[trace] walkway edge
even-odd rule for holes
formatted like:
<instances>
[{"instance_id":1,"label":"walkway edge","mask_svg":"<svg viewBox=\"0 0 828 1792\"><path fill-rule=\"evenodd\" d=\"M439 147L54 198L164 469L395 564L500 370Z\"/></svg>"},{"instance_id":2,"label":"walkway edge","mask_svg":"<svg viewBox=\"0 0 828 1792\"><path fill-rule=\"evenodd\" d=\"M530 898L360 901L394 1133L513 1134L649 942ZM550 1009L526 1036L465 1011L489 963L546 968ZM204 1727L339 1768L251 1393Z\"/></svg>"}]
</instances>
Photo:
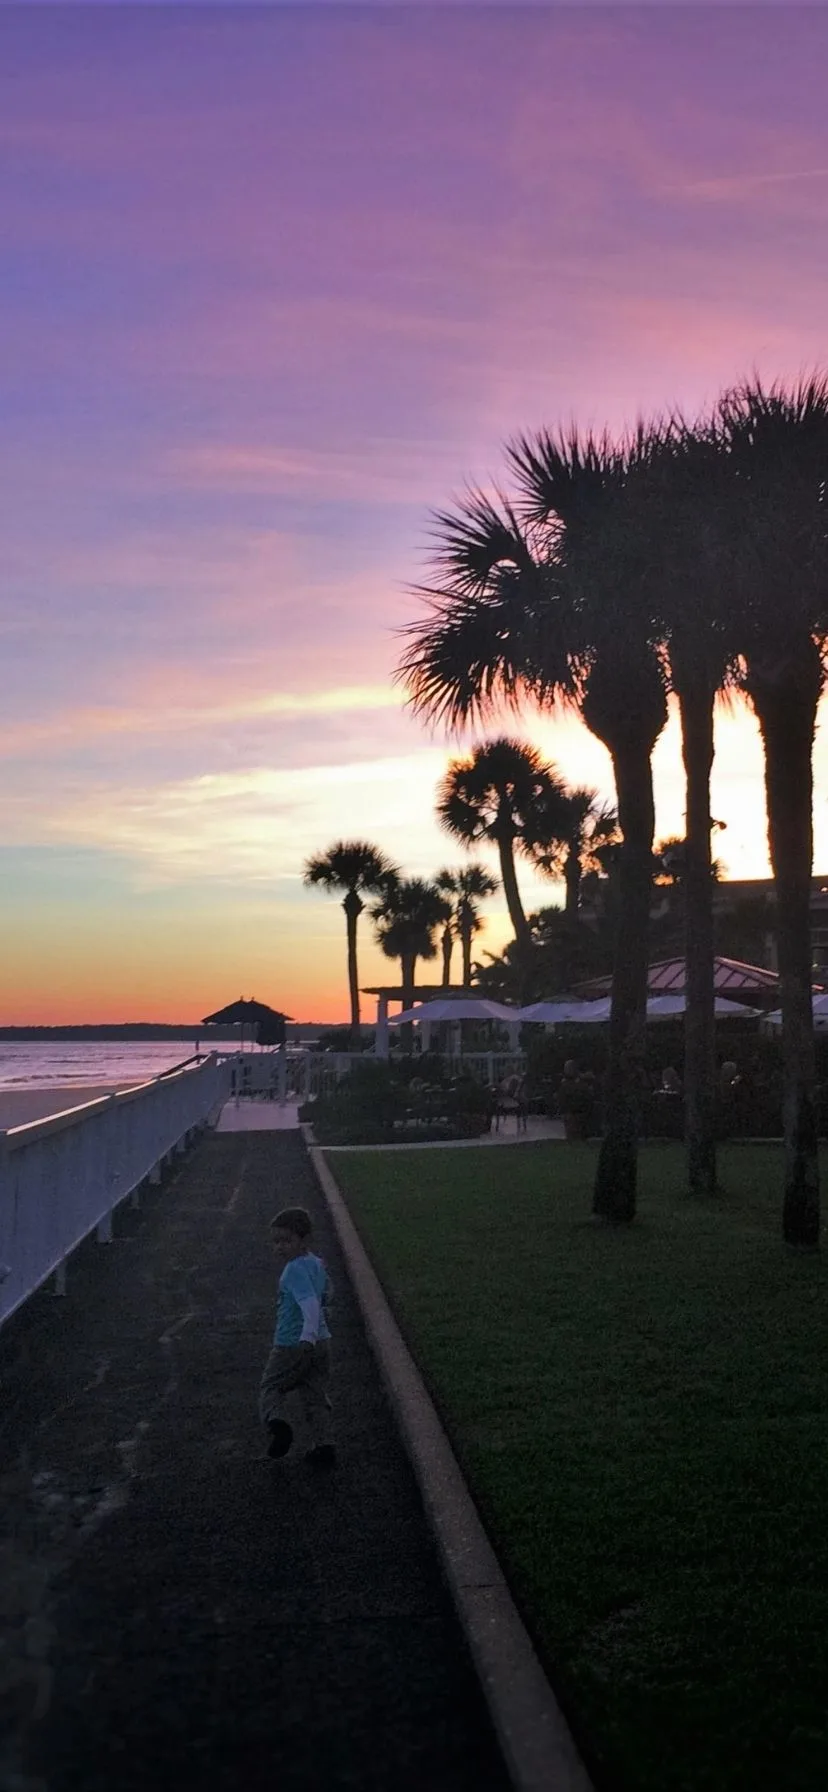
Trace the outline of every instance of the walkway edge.
<instances>
[{"instance_id":1,"label":"walkway edge","mask_svg":"<svg viewBox=\"0 0 828 1792\"><path fill-rule=\"evenodd\" d=\"M302 1130L315 1174L329 1209L375 1357L435 1535L453 1599L474 1663L515 1792L595 1792L566 1722L521 1619L430 1396L400 1332L329 1166L304 1125Z\"/></svg>"}]
</instances>

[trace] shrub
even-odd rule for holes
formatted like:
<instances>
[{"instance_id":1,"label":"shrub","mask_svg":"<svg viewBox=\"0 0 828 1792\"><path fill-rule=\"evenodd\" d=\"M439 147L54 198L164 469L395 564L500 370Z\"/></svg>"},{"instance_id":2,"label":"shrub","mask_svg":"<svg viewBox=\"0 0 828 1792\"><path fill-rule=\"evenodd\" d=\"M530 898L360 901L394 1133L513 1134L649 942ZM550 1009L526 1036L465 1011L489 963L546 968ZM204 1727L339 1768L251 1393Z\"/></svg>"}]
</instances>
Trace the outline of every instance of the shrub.
<instances>
[{"instance_id":1,"label":"shrub","mask_svg":"<svg viewBox=\"0 0 828 1792\"><path fill-rule=\"evenodd\" d=\"M322 1031L314 1044L313 1049L317 1051L336 1053L349 1053L353 1050L351 1026L347 1025L339 1025ZM358 1049L362 1052L373 1051L375 1040L375 1028L360 1026L360 1045Z\"/></svg>"},{"instance_id":2,"label":"shrub","mask_svg":"<svg viewBox=\"0 0 828 1792\"><path fill-rule=\"evenodd\" d=\"M490 1092L470 1079L449 1088L443 1085L436 1096L432 1088L418 1089L415 1085L423 1076L424 1060L413 1060L404 1075L384 1061L367 1059L353 1064L350 1071L330 1094L303 1105L299 1117L312 1123L319 1143L364 1144L475 1136L488 1129L492 1110Z\"/></svg>"}]
</instances>

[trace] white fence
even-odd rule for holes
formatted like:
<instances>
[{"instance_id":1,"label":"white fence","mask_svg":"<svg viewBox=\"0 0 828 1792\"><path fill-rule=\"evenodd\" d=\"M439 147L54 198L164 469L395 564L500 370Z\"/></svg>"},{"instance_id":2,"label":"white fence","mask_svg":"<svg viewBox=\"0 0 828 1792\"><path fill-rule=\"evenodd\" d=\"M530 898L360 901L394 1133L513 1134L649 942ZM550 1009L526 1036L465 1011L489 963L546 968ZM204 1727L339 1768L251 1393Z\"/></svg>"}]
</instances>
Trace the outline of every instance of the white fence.
<instances>
[{"instance_id":1,"label":"white fence","mask_svg":"<svg viewBox=\"0 0 828 1792\"><path fill-rule=\"evenodd\" d=\"M252 1051L223 1058L230 1077L230 1093L232 1097L263 1096L272 1099L283 1099L288 1095L287 1070L288 1059L283 1051Z\"/></svg>"},{"instance_id":2,"label":"white fence","mask_svg":"<svg viewBox=\"0 0 828 1792\"><path fill-rule=\"evenodd\" d=\"M295 1103L301 1103L313 1096L330 1093L355 1061L364 1061L359 1054L315 1053L300 1049L288 1049L234 1054L224 1059L230 1070L230 1093L233 1098L258 1097Z\"/></svg>"},{"instance_id":3,"label":"white fence","mask_svg":"<svg viewBox=\"0 0 828 1792\"><path fill-rule=\"evenodd\" d=\"M467 1076L480 1083L496 1086L512 1074L523 1074L526 1068L526 1059L524 1053L468 1053L450 1057L443 1062L452 1077Z\"/></svg>"},{"instance_id":4,"label":"white fence","mask_svg":"<svg viewBox=\"0 0 828 1792\"><path fill-rule=\"evenodd\" d=\"M400 1059L379 1060L371 1054L288 1052L286 1061L285 1090L287 1100L301 1102L314 1097L331 1093L355 1064L373 1064L382 1062L393 1071ZM526 1061L523 1053L469 1053L442 1057L443 1068L451 1078L466 1076L484 1084L496 1085L511 1074L525 1070ZM410 1061L416 1066L416 1057Z\"/></svg>"},{"instance_id":5,"label":"white fence","mask_svg":"<svg viewBox=\"0 0 828 1792\"><path fill-rule=\"evenodd\" d=\"M386 1063L392 1070L399 1059L379 1060L371 1054L320 1053L299 1049L236 1053L223 1059L231 1076L230 1093L234 1098L256 1097L298 1103L331 1093L356 1064ZM525 1056L520 1053L469 1053L443 1057L444 1068L451 1077L468 1076L481 1083L495 1085L511 1074L525 1069Z\"/></svg>"},{"instance_id":6,"label":"white fence","mask_svg":"<svg viewBox=\"0 0 828 1792\"><path fill-rule=\"evenodd\" d=\"M45 1119L0 1133L0 1325L53 1273L57 1273L57 1292L64 1292L66 1258L94 1228L101 1243L112 1238L112 1211L146 1179L160 1181L162 1163L216 1115L231 1091L231 1069L213 1054L198 1063Z\"/></svg>"}]
</instances>

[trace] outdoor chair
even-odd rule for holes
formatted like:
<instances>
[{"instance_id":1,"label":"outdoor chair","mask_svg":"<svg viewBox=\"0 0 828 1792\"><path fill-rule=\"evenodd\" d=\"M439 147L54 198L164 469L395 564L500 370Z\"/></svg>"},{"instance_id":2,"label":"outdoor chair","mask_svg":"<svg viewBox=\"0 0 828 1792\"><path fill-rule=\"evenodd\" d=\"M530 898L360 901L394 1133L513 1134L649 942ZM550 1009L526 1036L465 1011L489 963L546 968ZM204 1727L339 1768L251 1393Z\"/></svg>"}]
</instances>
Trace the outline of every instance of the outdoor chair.
<instances>
[{"instance_id":1,"label":"outdoor chair","mask_svg":"<svg viewBox=\"0 0 828 1792\"><path fill-rule=\"evenodd\" d=\"M495 1132L499 1131L500 1118L515 1114L517 1132L527 1131L528 1097L525 1077L512 1075L498 1085L495 1092L494 1127Z\"/></svg>"}]
</instances>

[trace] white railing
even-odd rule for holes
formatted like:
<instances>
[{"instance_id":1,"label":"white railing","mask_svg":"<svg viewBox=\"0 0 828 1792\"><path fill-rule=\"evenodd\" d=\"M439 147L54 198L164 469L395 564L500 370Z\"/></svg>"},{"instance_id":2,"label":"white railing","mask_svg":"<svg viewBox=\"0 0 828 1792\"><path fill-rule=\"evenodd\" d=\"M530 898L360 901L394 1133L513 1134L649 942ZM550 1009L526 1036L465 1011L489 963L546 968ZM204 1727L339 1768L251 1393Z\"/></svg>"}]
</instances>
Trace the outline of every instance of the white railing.
<instances>
[{"instance_id":1,"label":"white railing","mask_svg":"<svg viewBox=\"0 0 828 1792\"><path fill-rule=\"evenodd\" d=\"M347 1071L355 1058L350 1054L313 1053L301 1048L254 1052L223 1055L223 1061L230 1070L230 1096L236 1099L263 1097L284 1102L302 1102L312 1095L329 1092Z\"/></svg>"},{"instance_id":2,"label":"white railing","mask_svg":"<svg viewBox=\"0 0 828 1792\"><path fill-rule=\"evenodd\" d=\"M316 1053L295 1049L228 1054L223 1059L230 1072L230 1094L232 1098L262 1097L275 1100L301 1103L312 1095L329 1093L355 1060L351 1054Z\"/></svg>"},{"instance_id":3,"label":"white railing","mask_svg":"<svg viewBox=\"0 0 828 1792\"><path fill-rule=\"evenodd\" d=\"M366 1061L365 1056L360 1054L332 1053L307 1053L305 1067L297 1067L297 1082L304 1092L297 1097L301 1100L332 1093L349 1072L353 1064Z\"/></svg>"},{"instance_id":4,"label":"white railing","mask_svg":"<svg viewBox=\"0 0 828 1792\"><path fill-rule=\"evenodd\" d=\"M233 1093L242 1096L246 1094L271 1094L289 1102L301 1103L311 1098L331 1093L356 1062L374 1062L372 1055L340 1053L318 1053L300 1049L289 1050L284 1054L251 1054L245 1059L233 1060L238 1065L234 1075ZM269 1069L266 1061L269 1055L277 1062Z\"/></svg>"},{"instance_id":5,"label":"white railing","mask_svg":"<svg viewBox=\"0 0 828 1792\"><path fill-rule=\"evenodd\" d=\"M237 1099L250 1096L263 1096L273 1099L281 1097L287 1092L286 1076L286 1058L284 1052L269 1051L241 1053L223 1058L230 1074L230 1095Z\"/></svg>"},{"instance_id":6,"label":"white railing","mask_svg":"<svg viewBox=\"0 0 828 1792\"><path fill-rule=\"evenodd\" d=\"M66 1259L95 1228L101 1243L112 1238L112 1212L129 1194L136 1198L138 1187L147 1177L158 1183L164 1161L176 1150L183 1151L191 1135L213 1119L231 1093L230 1069L214 1055L146 1082L41 1120L0 1132L0 1325L54 1272L57 1276L57 1292L64 1292Z\"/></svg>"},{"instance_id":7,"label":"white railing","mask_svg":"<svg viewBox=\"0 0 828 1792\"><path fill-rule=\"evenodd\" d=\"M443 1063L449 1070L452 1077L467 1076L480 1083L496 1086L510 1075L523 1073L526 1068L525 1053L466 1053L444 1058Z\"/></svg>"},{"instance_id":8,"label":"white railing","mask_svg":"<svg viewBox=\"0 0 828 1792\"><path fill-rule=\"evenodd\" d=\"M349 1072L354 1063L386 1062L393 1069L398 1060L378 1060L369 1054L295 1052L287 1054L286 1091L287 1099L301 1102L317 1096L330 1094ZM481 1083L495 1085L511 1074L523 1072L527 1064L523 1053L494 1052L490 1053L466 1053L442 1057L443 1066L451 1077L468 1076Z\"/></svg>"}]
</instances>

